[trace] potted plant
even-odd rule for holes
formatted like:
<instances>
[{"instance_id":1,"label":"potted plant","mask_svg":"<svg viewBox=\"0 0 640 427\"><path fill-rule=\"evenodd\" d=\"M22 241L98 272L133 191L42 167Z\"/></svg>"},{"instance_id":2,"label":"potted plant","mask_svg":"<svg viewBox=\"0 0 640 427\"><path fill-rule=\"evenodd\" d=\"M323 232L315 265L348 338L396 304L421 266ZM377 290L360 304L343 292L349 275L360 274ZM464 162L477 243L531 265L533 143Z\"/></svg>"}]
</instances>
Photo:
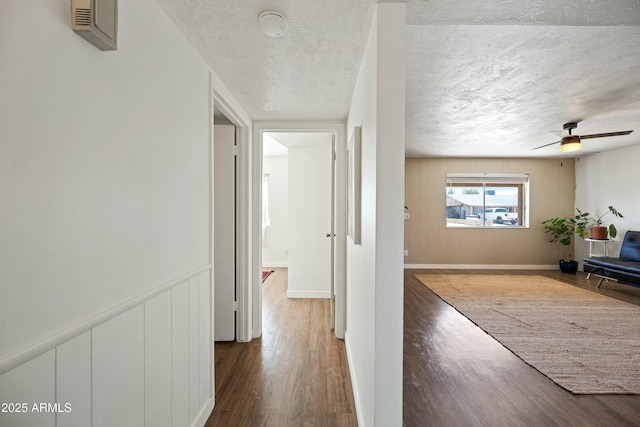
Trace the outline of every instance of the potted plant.
<instances>
[{"instance_id":1,"label":"potted plant","mask_svg":"<svg viewBox=\"0 0 640 427\"><path fill-rule=\"evenodd\" d=\"M576 274L578 267L578 262L574 260L571 260L571 253L568 247L572 244L574 235L576 234L576 220L573 218L566 218L558 217L549 219L542 221L543 230L551 235L553 237L549 241L553 243L557 242L567 247L568 255L566 259L560 259L559 264L560 268L563 273Z\"/></svg>"},{"instance_id":2,"label":"potted plant","mask_svg":"<svg viewBox=\"0 0 640 427\"><path fill-rule=\"evenodd\" d=\"M580 209L576 208L577 214L575 217L575 233L584 239L588 236L593 239L602 240L608 240L608 235L614 238L617 236L617 230L614 224L609 224L608 227L603 224L603 217L610 213L614 216L620 218L624 218L624 216L616 209L612 206L608 206L608 210L603 214L597 217L587 212L582 212Z\"/></svg>"}]
</instances>

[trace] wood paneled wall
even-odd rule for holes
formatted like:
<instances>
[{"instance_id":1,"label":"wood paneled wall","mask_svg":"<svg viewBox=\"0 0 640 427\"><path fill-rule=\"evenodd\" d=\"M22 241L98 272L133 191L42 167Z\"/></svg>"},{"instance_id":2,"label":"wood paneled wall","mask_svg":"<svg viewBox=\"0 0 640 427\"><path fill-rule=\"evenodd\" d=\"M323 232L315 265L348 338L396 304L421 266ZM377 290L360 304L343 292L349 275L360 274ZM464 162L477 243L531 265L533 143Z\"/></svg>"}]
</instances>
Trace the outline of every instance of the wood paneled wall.
<instances>
[{"instance_id":1,"label":"wood paneled wall","mask_svg":"<svg viewBox=\"0 0 640 427\"><path fill-rule=\"evenodd\" d=\"M212 375L213 354L211 327L211 270L206 268L122 312L116 310L114 316L0 375L0 402L26 403L27 413L0 413L0 426L57 427L76 426L80 427L143 426L163 427L203 425L213 408ZM33 404L58 404L58 408L41 412L33 411Z\"/></svg>"},{"instance_id":2,"label":"wood paneled wall","mask_svg":"<svg viewBox=\"0 0 640 427\"><path fill-rule=\"evenodd\" d=\"M409 251L404 261L406 265L419 266L459 267L472 266L476 268L499 265L526 268L554 268L560 258L566 257L567 248L548 242L549 238L542 230L540 223L546 218L572 215L574 208L575 180L575 165L573 159L421 159L411 158L406 160L405 204L409 209L410 218L405 221L405 249ZM446 173L526 173L530 175L528 212L530 225L526 228L497 227L493 228L446 228L445 207Z\"/></svg>"}]
</instances>

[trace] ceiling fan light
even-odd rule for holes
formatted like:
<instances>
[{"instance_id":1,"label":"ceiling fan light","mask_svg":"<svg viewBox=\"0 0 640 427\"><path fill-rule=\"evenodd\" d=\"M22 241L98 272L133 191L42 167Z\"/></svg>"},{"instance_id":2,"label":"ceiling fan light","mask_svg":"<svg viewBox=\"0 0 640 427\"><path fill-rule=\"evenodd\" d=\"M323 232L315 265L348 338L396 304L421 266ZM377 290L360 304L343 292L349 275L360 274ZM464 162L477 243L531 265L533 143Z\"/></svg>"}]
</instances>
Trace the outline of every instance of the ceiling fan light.
<instances>
[{"instance_id":1,"label":"ceiling fan light","mask_svg":"<svg viewBox=\"0 0 640 427\"><path fill-rule=\"evenodd\" d=\"M571 135L573 136L568 136L563 138L561 142L560 151L564 153L576 151L580 150L581 146L580 137L576 135Z\"/></svg>"}]
</instances>

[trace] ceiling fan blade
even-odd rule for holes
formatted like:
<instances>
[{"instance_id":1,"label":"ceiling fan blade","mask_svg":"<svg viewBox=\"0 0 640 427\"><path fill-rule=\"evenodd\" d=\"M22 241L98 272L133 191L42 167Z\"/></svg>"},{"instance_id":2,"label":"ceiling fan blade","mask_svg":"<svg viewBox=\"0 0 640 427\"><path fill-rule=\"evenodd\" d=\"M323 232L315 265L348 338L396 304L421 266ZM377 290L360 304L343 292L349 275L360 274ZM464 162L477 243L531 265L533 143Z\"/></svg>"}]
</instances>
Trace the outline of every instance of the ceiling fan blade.
<instances>
[{"instance_id":1,"label":"ceiling fan blade","mask_svg":"<svg viewBox=\"0 0 640 427\"><path fill-rule=\"evenodd\" d=\"M600 138L605 137L620 136L627 135L633 132L633 130L628 130L630 131L625 131L615 132L596 134L580 135L580 138L583 139Z\"/></svg>"},{"instance_id":2,"label":"ceiling fan blade","mask_svg":"<svg viewBox=\"0 0 640 427\"><path fill-rule=\"evenodd\" d=\"M535 150L552 145L560 143L562 141L557 141L555 142L554 142L540 146L533 148L530 150Z\"/></svg>"}]
</instances>

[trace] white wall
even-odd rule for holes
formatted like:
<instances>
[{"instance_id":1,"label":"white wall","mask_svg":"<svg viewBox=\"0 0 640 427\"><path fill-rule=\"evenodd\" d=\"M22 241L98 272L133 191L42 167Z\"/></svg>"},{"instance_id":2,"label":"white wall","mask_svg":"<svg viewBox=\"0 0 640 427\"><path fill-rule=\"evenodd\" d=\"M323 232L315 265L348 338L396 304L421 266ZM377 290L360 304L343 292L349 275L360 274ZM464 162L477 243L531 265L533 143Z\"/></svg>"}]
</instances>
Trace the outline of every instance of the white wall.
<instances>
[{"instance_id":1,"label":"white wall","mask_svg":"<svg viewBox=\"0 0 640 427\"><path fill-rule=\"evenodd\" d=\"M638 186L640 179L640 169L638 169L638 160L640 156L640 146L635 146L605 152L580 158L576 163L576 206L582 211L600 215L606 212L608 206L612 205L623 214L626 218L616 218L609 214L602 219L614 223L618 231L618 235L615 242L609 244L610 256L618 256L623 237L627 230L640 230L640 202ZM588 256L589 244L577 238L575 244L575 259L581 261Z\"/></svg>"},{"instance_id":2,"label":"white wall","mask_svg":"<svg viewBox=\"0 0 640 427\"><path fill-rule=\"evenodd\" d=\"M403 250L404 178L405 3L379 3L377 7L355 90L348 119L347 139L352 135L354 126L362 125L362 245L354 245L352 240L347 240L347 323L346 342L359 422L363 426L402 426Z\"/></svg>"},{"instance_id":3,"label":"white wall","mask_svg":"<svg viewBox=\"0 0 640 427\"><path fill-rule=\"evenodd\" d=\"M69 0L0 1L0 56L3 60L0 69L0 200L0 392L2 401L55 402L55 389L84 417L64 425L141 425L140 420L154 421L154 415L144 416L144 408L163 408L169 393L184 399L180 384L194 385L181 425L200 422L212 406L211 379L211 317L210 138L211 91L209 69L154 1L119 2L119 49L115 52L101 52L70 30ZM181 297L172 293L186 280L201 296L180 302L189 305L189 321L172 317L170 300ZM169 324L182 325L189 341L186 354L167 354L167 336ZM53 425L53 415L32 415L0 421L1 425ZM169 361L190 371L173 372L175 381L168 381ZM93 402L93 424L86 419L88 389Z\"/></svg>"},{"instance_id":4,"label":"white wall","mask_svg":"<svg viewBox=\"0 0 640 427\"><path fill-rule=\"evenodd\" d=\"M288 156L265 156L263 159L263 174L270 174L269 183L269 210L270 216L269 245L262 247L262 265L265 267L288 267L288 261Z\"/></svg>"},{"instance_id":5,"label":"white wall","mask_svg":"<svg viewBox=\"0 0 640 427\"><path fill-rule=\"evenodd\" d=\"M288 237L289 259L287 296L291 298L330 298L331 281L331 240L325 236L331 229L331 135L327 133L327 141L324 146L312 147L297 146L289 148L288 154L289 194L288 198L289 206Z\"/></svg>"}]
</instances>

